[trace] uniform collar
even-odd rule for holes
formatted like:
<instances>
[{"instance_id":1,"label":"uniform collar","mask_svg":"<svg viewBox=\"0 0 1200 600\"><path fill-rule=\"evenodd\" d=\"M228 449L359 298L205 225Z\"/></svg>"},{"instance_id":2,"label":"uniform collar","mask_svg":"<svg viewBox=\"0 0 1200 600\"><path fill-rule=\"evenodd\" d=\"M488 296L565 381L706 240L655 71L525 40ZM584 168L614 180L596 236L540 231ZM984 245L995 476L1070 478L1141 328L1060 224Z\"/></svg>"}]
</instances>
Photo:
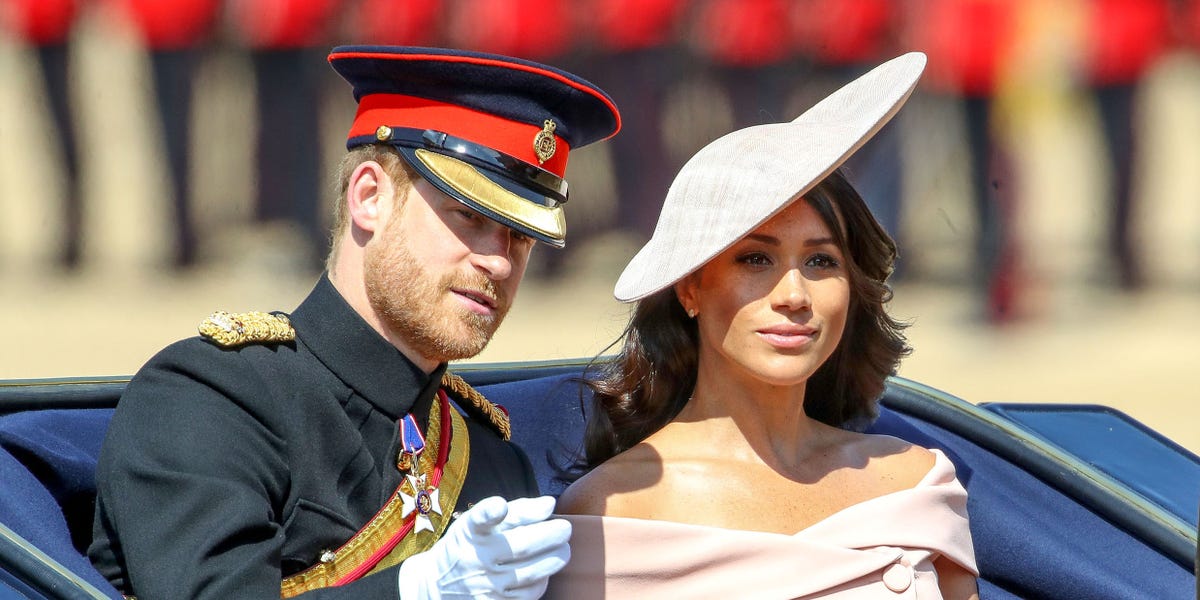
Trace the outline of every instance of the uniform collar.
<instances>
[{"instance_id":1,"label":"uniform collar","mask_svg":"<svg viewBox=\"0 0 1200 600\"><path fill-rule=\"evenodd\" d=\"M430 374L426 374L368 324L344 299L326 276L322 275L310 294L292 314L291 319L299 338L325 366L370 403L395 420L410 412L419 400L432 398L446 369L444 362Z\"/></svg>"}]
</instances>

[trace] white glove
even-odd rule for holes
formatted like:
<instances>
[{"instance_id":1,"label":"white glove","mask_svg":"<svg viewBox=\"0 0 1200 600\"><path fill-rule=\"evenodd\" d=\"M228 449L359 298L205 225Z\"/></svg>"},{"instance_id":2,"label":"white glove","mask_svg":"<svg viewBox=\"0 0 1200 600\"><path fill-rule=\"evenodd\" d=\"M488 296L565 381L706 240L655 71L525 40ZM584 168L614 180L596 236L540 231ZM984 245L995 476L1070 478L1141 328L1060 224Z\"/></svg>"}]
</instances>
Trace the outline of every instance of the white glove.
<instances>
[{"instance_id":1,"label":"white glove","mask_svg":"<svg viewBox=\"0 0 1200 600\"><path fill-rule=\"evenodd\" d=\"M569 561L571 524L563 519L548 519L556 505L553 497L544 497L506 501L500 497L490 497L477 503L448 527L444 536L431 548L404 561L399 570L399 594L401 600L437 600L443 598L472 598L537 599L545 592L549 577L559 571Z\"/></svg>"}]
</instances>

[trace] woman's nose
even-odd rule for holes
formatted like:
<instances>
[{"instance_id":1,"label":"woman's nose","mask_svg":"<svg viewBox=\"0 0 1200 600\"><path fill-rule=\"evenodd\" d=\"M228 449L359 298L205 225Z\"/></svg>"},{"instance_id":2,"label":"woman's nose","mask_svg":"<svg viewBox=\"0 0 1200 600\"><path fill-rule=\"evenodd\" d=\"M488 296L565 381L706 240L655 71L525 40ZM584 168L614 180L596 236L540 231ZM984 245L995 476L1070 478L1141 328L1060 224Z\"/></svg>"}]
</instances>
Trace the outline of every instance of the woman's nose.
<instances>
[{"instance_id":1,"label":"woman's nose","mask_svg":"<svg viewBox=\"0 0 1200 600\"><path fill-rule=\"evenodd\" d=\"M804 278L799 269L790 269L780 280L772 292L772 305L776 307L791 310L803 310L809 308L810 300L808 289L808 281Z\"/></svg>"}]
</instances>

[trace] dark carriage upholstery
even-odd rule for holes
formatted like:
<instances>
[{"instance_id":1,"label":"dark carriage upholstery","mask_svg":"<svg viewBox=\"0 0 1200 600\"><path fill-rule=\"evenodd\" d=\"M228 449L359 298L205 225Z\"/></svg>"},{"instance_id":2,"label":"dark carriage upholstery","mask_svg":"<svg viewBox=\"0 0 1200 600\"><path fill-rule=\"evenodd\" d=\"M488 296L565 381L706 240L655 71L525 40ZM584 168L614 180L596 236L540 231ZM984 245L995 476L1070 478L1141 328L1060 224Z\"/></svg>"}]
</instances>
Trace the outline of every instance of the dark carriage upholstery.
<instances>
[{"instance_id":1,"label":"dark carriage upholstery","mask_svg":"<svg viewBox=\"0 0 1200 600\"><path fill-rule=\"evenodd\" d=\"M968 492L972 531L982 576L980 583L982 598L1153 598L1157 599L1188 598L1195 592L1192 571L1163 556L1158 550L1096 514L1071 497L956 432L895 409L887 396L873 431L893 435L929 447L942 449L953 461ZM25 410L0 417L0 521L98 589L116 595L82 556L89 532L95 461L111 409ZM558 495L564 486L559 473L579 444L588 397L576 374L563 374L478 386L482 393L511 411L515 441L529 453L543 491Z\"/></svg>"},{"instance_id":2,"label":"dark carriage upholstery","mask_svg":"<svg viewBox=\"0 0 1200 600\"><path fill-rule=\"evenodd\" d=\"M84 553L90 537L95 491L95 469L101 443L112 413L112 409L60 409L23 411L0 417L0 499L0 522L86 582L115 598L121 597L91 565Z\"/></svg>"}]
</instances>

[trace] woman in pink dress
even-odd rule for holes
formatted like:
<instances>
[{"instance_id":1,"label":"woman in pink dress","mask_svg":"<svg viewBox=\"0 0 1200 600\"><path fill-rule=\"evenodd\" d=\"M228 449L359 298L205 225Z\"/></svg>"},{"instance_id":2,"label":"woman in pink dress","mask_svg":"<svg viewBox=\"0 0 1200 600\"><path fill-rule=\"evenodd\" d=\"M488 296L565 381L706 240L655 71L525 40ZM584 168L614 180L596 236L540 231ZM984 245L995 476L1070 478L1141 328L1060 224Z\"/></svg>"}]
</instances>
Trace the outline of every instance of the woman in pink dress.
<instances>
[{"instance_id":1,"label":"woman in pink dress","mask_svg":"<svg viewBox=\"0 0 1200 600\"><path fill-rule=\"evenodd\" d=\"M895 246L837 167L891 118L911 93L926 61L915 52L892 60L842 88L794 121L751 127L728 134L701 150L683 167L668 193L653 237L629 264L614 290L619 301L638 301L620 354L595 387L598 408L590 416L583 461L589 471L566 490L558 507L573 523L571 563L550 585L549 596L567 598L974 598L977 574L966 515L966 494L946 456L891 437L859 433L874 415L885 380L909 350L900 324L884 311L891 291L885 282L897 253Z\"/></svg>"}]
</instances>

